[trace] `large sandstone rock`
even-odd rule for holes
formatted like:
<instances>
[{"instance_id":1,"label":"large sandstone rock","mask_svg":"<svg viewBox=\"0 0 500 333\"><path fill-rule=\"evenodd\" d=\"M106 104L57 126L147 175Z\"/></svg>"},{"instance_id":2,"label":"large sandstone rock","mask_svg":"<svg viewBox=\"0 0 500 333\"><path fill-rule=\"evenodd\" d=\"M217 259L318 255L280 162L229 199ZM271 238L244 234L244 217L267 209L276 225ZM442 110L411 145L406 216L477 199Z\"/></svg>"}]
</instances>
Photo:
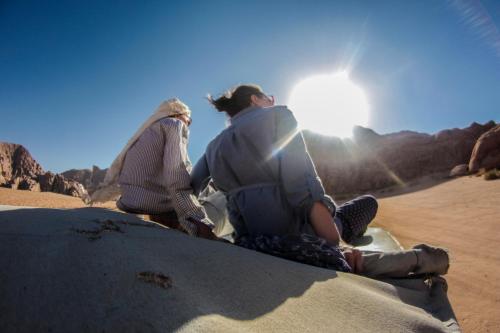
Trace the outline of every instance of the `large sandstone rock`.
<instances>
[{"instance_id":1,"label":"large sandstone rock","mask_svg":"<svg viewBox=\"0 0 500 333\"><path fill-rule=\"evenodd\" d=\"M476 141L481 135L497 125L492 121L483 125L473 123L468 128L444 130L432 135L408 131L382 135L378 134L370 129L359 127L354 128L353 138L344 140L334 137L322 136L306 131L304 135L308 149L315 163L319 175L323 181L327 192L337 197L346 197L396 185L404 186L407 182L431 175L448 176L450 170L458 164L467 164Z\"/></svg>"},{"instance_id":2,"label":"large sandstone rock","mask_svg":"<svg viewBox=\"0 0 500 333\"><path fill-rule=\"evenodd\" d=\"M84 187L79 183L73 180L67 180L64 176L44 171L40 164L36 162L26 148L18 144L0 142L0 186L9 187L13 189L36 191L49 191L79 197L84 200L88 200L88 194Z\"/></svg>"},{"instance_id":3,"label":"large sandstone rock","mask_svg":"<svg viewBox=\"0 0 500 333\"><path fill-rule=\"evenodd\" d=\"M22 190L27 190L36 192L40 192L41 190L40 184L34 179L32 178L23 178L19 183L17 187L17 189Z\"/></svg>"},{"instance_id":4,"label":"large sandstone rock","mask_svg":"<svg viewBox=\"0 0 500 333\"><path fill-rule=\"evenodd\" d=\"M22 145L4 142L0 142L0 175L4 178L4 182L8 182L17 177L26 176L32 178L41 173L43 173L42 167L35 161L27 150Z\"/></svg>"},{"instance_id":5,"label":"large sandstone rock","mask_svg":"<svg viewBox=\"0 0 500 333\"><path fill-rule=\"evenodd\" d=\"M80 197L85 200L88 199L88 194L83 185L77 182L72 180L68 180L63 176L57 173L54 178L53 186L52 191L58 193L69 195L77 197Z\"/></svg>"},{"instance_id":6,"label":"large sandstone rock","mask_svg":"<svg viewBox=\"0 0 500 333\"><path fill-rule=\"evenodd\" d=\"M0 332L347 332L460 332L445 290L445 281L440 278L432 278L432 283L425 284L423 279L391 279L379 281L360 276L306 265L270 256L225 243L196 238L143 221L132 215L93 208L68 210L52 209L15 209L0 206L0 310Z\"/></svg>"},{"instance_id":7,"label":"large sandstone rock","mask_svg":"<svg viewBox=\"0 0 500 333\"><path fill-rule=\"evenodd\" d=\"M449 176L452 177L459 177L464 176L468 174L468 165L466 164L462 164L455 166L450 172Z\"/></svg>"},{"instance_id":8,"label":"large sandstone rock","mask_svg":"<svg viewBox=\"0 0 500 333\"><path fill-rule=\"evenodd\" d=\"M108 169L101 169L97 166L94 165L91 170L89 169L73 169L63 172L62 174L65 178L76 181L80 183L85 187L89 194L94 193L99 186L99 185L104 179L106 173Z\"/></svg>"},{"instance_id":9,"label":"large sandstone rock","mask_svg":"<svg viewBox=\"0 0 500 333\"><path fill-rule=\"evenodd\" d=\"M480 169L483 168L487 170L495 168L500 166L500 126L499 124L482 135L480 137L477 141L472 152L471 157L469 163L469 170L472 172L476 172Z\"/></svg>"},{"instance_id":10,"label":"large sandstone rock","mask_svg":"<svg viewBox=\"0 0 500 333\"><path fill-rule=\"evenodd\" d=\"M52 191L53 189L53 185L55 178L55 173L54 175L51 171L47 172L38 176L38 180L40 184L41 190L42 191L46 192L47 191Z\"/></svg>"}]
</instances>

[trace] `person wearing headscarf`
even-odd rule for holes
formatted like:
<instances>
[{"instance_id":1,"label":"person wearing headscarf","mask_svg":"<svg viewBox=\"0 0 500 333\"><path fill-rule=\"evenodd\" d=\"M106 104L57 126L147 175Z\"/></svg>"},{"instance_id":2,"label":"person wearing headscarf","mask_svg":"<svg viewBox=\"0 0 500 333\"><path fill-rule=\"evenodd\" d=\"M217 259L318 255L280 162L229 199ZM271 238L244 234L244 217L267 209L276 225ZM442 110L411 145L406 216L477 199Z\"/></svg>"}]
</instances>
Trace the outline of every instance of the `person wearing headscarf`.
<instances>
[{"instance_id":1,"label":"person wearing headscarf","mask_svg":"<svg viewBox=\"0 0 500 333\"><path fill-rule=\"evenodd\" d=\"M151 220L196 236L211 239L217 239L212 231L213 225L202 206L194 195L190 183L191 163L187 154L188 128L191 123L191 111L184 103L177 99L171 99L162 103L131 138L112 164L107 173L101 188L93 196L94 201L102 201L102 196L106 196L106 189L118 186L120 190L121 196L116 204L119 209L129 213L150 215Z\"/></svg>"}]
</instances>

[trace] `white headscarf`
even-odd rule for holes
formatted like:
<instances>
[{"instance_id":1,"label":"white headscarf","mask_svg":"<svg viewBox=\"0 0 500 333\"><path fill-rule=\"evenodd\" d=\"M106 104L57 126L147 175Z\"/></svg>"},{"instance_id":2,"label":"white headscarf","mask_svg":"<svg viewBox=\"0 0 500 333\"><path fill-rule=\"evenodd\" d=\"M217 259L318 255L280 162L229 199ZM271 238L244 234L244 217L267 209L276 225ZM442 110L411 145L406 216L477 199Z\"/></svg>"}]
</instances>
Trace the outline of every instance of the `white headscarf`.
<instances>
[{"instance_id":1,"label":"white headscarf","mask_svg":"<svg viewBox=\"0 0 500 333\"><path fill-rule=\"evenodd\" d=\"M177 115L185 115L190 116L191 112L187 105L185 104L177 98L173 98L166 101L162 102L155 112L149 117L129 140L123 149L115 159L107 172L103 182L101 183L100 187L92 196L92 202L101 201L106 201L106 197L108 196L104 194L110 191L105 188L110 187L116 188L117 181L122 169L126 154L147 128L160 119Z\"/></svg>"}]
</instances>

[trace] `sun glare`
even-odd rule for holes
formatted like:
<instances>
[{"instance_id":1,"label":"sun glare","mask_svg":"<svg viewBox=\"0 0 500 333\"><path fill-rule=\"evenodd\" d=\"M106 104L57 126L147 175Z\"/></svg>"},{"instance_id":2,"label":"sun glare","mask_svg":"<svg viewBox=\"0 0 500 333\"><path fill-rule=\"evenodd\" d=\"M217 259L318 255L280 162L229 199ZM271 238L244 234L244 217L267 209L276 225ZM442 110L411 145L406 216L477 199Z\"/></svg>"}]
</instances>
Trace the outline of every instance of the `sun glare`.
<instances>
[{"instance_id":1,"label":"sun glare","mask_svg":"<svg viewBox=\"0 0 500 333\"><path fill-rule=\"evenodd\" d=\"M346 72L341 72L333 74L313 76L298 83L292 90L288 103L289 107L296 117L301 129L306 129L326 135L335 136L346 138L352 136L352 129L354 125L366 126L368 122L369 112L369 106L363 90L353 83Z\"/></svg>"}]
</instances>

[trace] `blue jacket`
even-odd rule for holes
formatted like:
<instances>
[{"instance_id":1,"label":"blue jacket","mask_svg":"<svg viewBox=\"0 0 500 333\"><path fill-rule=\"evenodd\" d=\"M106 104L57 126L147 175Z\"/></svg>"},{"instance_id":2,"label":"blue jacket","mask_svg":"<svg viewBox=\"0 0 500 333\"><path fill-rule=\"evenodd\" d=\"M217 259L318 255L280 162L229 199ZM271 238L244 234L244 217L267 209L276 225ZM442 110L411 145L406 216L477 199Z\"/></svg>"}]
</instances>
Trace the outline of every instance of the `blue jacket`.
<instances>
[{"instance_id":1,"label":"blue jacket","mask_svg":"<svg viewBox=\"0 0 500 333\"><path fill-rule=\"evenodd\" d=\"M284 106L275 106L267 108L250 107L242 111L231 119L231 124L209 143L204 154L194 167L192 174L192 184L195 194L200 193L212 178L215 187L226 194L229 219L235 230L237 237L248 234L253 235L286 235L304 233L314 233L309 223L309 213L314 202L321 201L334 213L335 205L332 199L325 192L306 147L302 134L298 129L296 120L291 111Z\"/></svg>"}]
</instances>

